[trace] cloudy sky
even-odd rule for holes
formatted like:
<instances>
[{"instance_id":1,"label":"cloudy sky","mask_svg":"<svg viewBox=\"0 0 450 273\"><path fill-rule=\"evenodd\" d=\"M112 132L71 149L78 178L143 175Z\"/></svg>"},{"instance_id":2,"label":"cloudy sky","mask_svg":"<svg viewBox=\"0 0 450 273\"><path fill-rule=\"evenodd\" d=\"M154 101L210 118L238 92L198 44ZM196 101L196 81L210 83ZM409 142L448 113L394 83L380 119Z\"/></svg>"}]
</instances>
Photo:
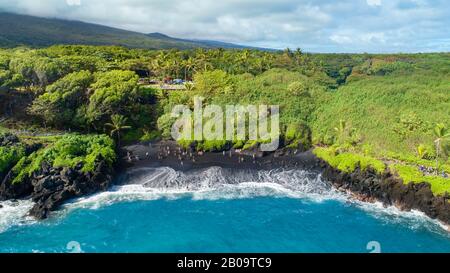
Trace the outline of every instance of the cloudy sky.
<instances>
[{"instance_id":1,"label":"cloudy sky","mask_svg":"<svg viewBox=\"0 0 450 273\"><path fill-rule=\"evenodd\" d=\"M176 37L187 38L210 39L255 46L275 48L298 47L311 52L409 52L450 51L450 9L449 0L270 0L39 0L0 0L0 9L24 14L78 20L106 25L145 33L160 32Z\"/></svg>"}]
</instances>

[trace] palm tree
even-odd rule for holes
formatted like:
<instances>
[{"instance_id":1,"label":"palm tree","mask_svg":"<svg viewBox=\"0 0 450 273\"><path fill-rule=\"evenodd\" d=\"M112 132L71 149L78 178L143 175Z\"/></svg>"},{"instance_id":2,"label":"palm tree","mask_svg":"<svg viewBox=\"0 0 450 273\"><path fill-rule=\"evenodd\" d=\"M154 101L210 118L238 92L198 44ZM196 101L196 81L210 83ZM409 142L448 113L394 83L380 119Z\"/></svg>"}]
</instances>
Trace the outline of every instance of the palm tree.
<instances>
[{"instance_id":1,"label":"palm tree","mask_svg":"<svg viewBox=\"0 0 450 273\"><path fill-rule=\"evenodd\" d=\"M274 60L274 56L269 53L265 52L263 55L262 59L263 61L264 67L265 65L264 69L267 70L272 68L273 60Z\"/></svg>"},{"instance_id":2,"label":"palm tree","mask_svg":"<svg viewBox=\"0 0 450 273\"><path fill-rule=\"evenodd\" d=\"M196 54L197 66L202 68L204 72L208 70L208 68L212 68L212 66L210 62L210 56L209 56L207 51L203 49L198 49L197 51L196 49Z\"/></svg>"},{"instance_id":3,"label":"palm tree","mask_svg":"<svg viewBox=\"0 0 450 273\"><path fill-rule=\"evenodd\" d=\"M110 135L112 136L117 135L117 146L120 147L121 137L121 131L128 130L126 129L131 129L131 126L126 126L127 120L127 118L121 115L112 115L111 118L111 123L106 123L105 126L111 127Z\"/></svg>"},{"instance_id":4,"label":"palm tree","mask_svg":"<svg viewBox=\"0 0 450 273\"><path fill-rule=\"evenodd\" d=\"M183 62L184 67L185 81L187 81L187 76L190 71L190 70L194 69L195 63L195 62L192 57L189 57L188 59Z\"/></svg>"},{"instance_id":5,"label":"palm tree","mask_svg":"<svg viewBox=\"0 0 450 273\"><path fill-rule=\"evenodd\" d=\"M343 139L344 141L344 136L347 130L347 126L346 121L341 119L339 122L339 126L334 128L338 135L338 140L339 144L342 144Z\"/></svg>"},{"instance_id":6,"label":"palm tree","mask_svg":"<svg viewBox=\"0 0 450 273\"><path fill-rule=\"evenodd\" d=\"M256 60L255 58L254 64L253 64L256 69L257 69L260 74L263 72L265 64L264 65L264 60L261 58L257 58Z\"/></svg>"},{"instance_id":7,"label":"palm tree","mask_svg":"<svg viewBox=\"0 0 450 273\"><path fill-rule=\"evenodd\" d=\"M240 55L239 53L238 59L239 58L240 65L243 67L244 71L248 73L249 71L249 66L248 62L250 58L250 51L247 49L246 49L242 51Z\"/></svg>"},{"instance_id":8,"label":"palm tree","mask_svg":"<svg viewBox=\"0 0 450 273\"><path fill-rule=\"evenodd\" d=\"M436 149L436 174L438 174L439 170L439 157L444 148L443 143L446 139L450 138L450 133L446 131L448 130L444 124L440 123L435 126L434 130L434 134L436 138L434 141Z\"/></svg>"},{"instance_id":9,"label":"palm tree","mask_svg":"<svg viewBox=\"0 0 450 273\"><path fill-rule=\"evenodd\" d=\"M297 48L294 53L294 56L296 60L298 66L299 65L302 63L303 55L303 51L299 48Z\"/></svg>"},{"instance_id":10,"label":"palm tree","mask_svg":"<svg viewBox=\"0 0 450 273\"><path fill-rule=\"evenodd\" d=\"M194 84L190 82L187 82L184 84L186 91L190 91L189 92L194 90L195 86Z\"/></svg>"}]
</instances>

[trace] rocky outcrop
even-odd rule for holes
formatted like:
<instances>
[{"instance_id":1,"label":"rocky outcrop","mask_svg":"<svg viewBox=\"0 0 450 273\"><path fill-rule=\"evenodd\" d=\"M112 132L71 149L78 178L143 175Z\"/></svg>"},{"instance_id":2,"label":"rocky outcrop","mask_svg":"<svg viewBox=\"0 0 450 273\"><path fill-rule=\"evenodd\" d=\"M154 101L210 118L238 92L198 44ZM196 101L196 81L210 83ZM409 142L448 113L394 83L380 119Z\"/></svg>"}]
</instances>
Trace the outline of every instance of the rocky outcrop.
<instances>
[{"instance_id":1,"label":"rocky outcrop","mask_svg":"<svg viewBox=\"0 0 450 273\"><path fill-rule=\"evenodd\" d=\"M393 175L388 171L382 174L378 174L373 170L370 169L363 171L358 167L353 173L346 173L336 169L320 159L320 164L323 169L323 177L335 185L338 189L356 194L361 200L370 202L377 201L381 202L387 206L395 206L405 211L416 210L421 211L431 218L436 219L448 225L450 224L450 198L449 194L436 196L432 193L430 184L425 182L421 183L412 183L406 184L399 178Z\"/></svg>"},{"instance_id":2,"label":"rocky outcrop","mask_svg":"<svg viewBox=\"0 0 450 273\"><path fill-rule=\"evenodd\" d=\"M13 183L14 177L15 177L12 171L9 171L9 172L4 178L1 184L0 185L0 200L18 199L19 198L25 197L30 195L33 189L33 188L29 180L24 181L21 183Z\"/></svg>"},{"instance_id":3,"label":"rocky outcrop","mask_svg":"<svg viewBox=\"0 0 450 273\"><path fill-rule=\"evenodd\" d=\"M20 143L20 141L17 136L16 136L12 134L6 133L4 134L0 134L0 147L9 147ZM0 181L2 181L7 174L7 170L2 171L1 169L0 172Z\"/></svg>"},{"instance_id":4,"label":"rocky outcrop","mask_svg":"<svg viewBox=\"0 0 450 273\"><path fill-rule=\"evenodd\" d=\"M14 179L14 174L11 169L18 161L13 161L6 169L4 172L0 172L0 182L4 182L0 184L0 200L4 200L16 198L18 196L23 196L29 193L31 189L30 183L11 184ZM17 145L23 145L25 152L25 157L36 151L42 147L42 145L38 143L32 144L25 144L20 142L19 138L15 135L9 133L5 133L0 135L0 147L11 147Z\"/></svg>"},{"instance_id":5,"label":"rocky outcrop","mask_svg":"<svg viewBox=\"0 0 450 273\"><path fill-rule=\"evenodd\" d=\"M44 219L48 217L49 212L58 208L64 201L81 196L90 194L107 189L111 185L113 170L104 160L99 159L95 164L96 168L93 172L83 172L81 163L73 168L55 168L44 163L40 170L24 181L20 183L12 184L13 176L11 173L6 176L0 186L0 196L4 199L13 199L30 197L35 203L29 214L38 219Z\"/></svg>"}]
</instances>

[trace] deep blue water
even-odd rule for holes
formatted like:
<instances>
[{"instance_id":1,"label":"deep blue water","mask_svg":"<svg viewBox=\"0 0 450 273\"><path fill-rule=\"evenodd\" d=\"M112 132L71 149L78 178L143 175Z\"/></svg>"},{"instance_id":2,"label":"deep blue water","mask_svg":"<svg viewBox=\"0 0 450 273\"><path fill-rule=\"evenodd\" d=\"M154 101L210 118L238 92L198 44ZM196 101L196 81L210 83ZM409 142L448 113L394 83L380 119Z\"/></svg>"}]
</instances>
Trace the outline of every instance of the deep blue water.
<instances>
[{"instance_id":1,"label":"deep blue water","mask_svg":"<svg viewBox=\"0 0 450 273\"><path fill-rule=\"evenodd\" d=\"M64 217L33 225L14 227L0 234L0 252L30 252L34 251L53 252L67 252L66 246L71 241L79 241L82 251L88 252L369 252L366 248L369 241L379 241L382 252L450 252L450 238L423 223L414 223L414 219L395 220L396 216L375 216L365 211L338 201L311 202L288 198L260 197L259 198L228 200L194 200L187 198L172 200L165 199L119 203L97 209L76 209Z\"/></svg>"},{"instance_id":2,"label":"deep blue water","mask_svg":"<svg viewBox=\"0 0 450 273\"><path fill-rule=\"evenodd\" d=\"M229 172L218 168L191 174L185 174L164 168L139 170L129 178L132 184L116 187L107 192L72 202L48 220L41 222L25 220L19 215L30 208L30 203L9 204L4 202L0 214L0 252L69 252L68 246L77 242L83 252L368 252L367 243L374 241L379 243L382 252L450 252L450 236L435 222L415 213L404 213L392 208L386 209L375 205L350 202L341 194L335 192L316 175L301 171L257 172L252 173L235 171ZM160 187L161 181L171 190L162 191ZM243 184L242 181L257 181Z\"/></svg>"}]
</instances>

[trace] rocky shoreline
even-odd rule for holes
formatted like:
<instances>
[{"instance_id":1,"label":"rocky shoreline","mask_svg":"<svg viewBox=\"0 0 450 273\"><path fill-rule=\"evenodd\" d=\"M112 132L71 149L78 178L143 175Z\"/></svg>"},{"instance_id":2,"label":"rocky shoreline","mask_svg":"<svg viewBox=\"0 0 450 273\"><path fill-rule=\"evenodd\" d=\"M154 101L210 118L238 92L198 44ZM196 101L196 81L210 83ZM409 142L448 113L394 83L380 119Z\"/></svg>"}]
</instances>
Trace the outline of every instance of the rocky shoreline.
<instances>
[{"instance_id":1,"label":"rocky shoreline","mask_svg":"<svg viewBox=\"0 0 450 273\"><path fill-rule=\"evenodd\" d=\"M64 202L74 198L105 190L110 186L113 180L113 176L114 170L108 166L105 162L100 159L96 163L95 171L86 173L82 171L82 165L78 165L72 168L56 168L44 164L41 169L23 182L18 184L13 183L13 176L11 170L6 176L0 185L0 200L21 199L31 199L35 203L29 213L29 215L34 217L39 220L48 218L50 212L58 209Z\"/></svg>"},{"instance_id":2,"label":"rocky shoreline","mask_svg":"<svg viewBox=\"0 0 450 273\"><path fill-rule=\"evenodd\" d=\"M431 190L431 185L425 182L419 183L410 183L406 184L399 178L387 171L380 175L370 168L364 171L357 167L354 172L350 173L343 172L332 167L326 162L320 159L317 159L320 165L323 170L322 174L324 178L331 182L337 189L351 194L359 200L366 202L380 202L385 206L394 206L403 211L407 211L416 210L421 212L432 219L436 219L441 223L450 231L450 195L435 196Z\"/></svg>"},{"instance_id":3,"label":"rocky shoreline","mask_svg":"<svg viewBox=\"0 0 450 273\"><path fill-rule=\"evenodd\" d=\"M195 161L180 159L175 151L179 147L173 142L168 142L149 145L138 145L126 147L126 150L140 159L127 163L133 166L168 166L180 170L207 167L215 165L226 167L267 169L280 167L312 169L318 172L335 187L339 190L351 194L354 198L364 202L380 202L385 206L394 206L403 211L418 210L432 219L437 219L450 230L450 195L436 196L432 193L430 184L425 182L405 184L402 180L387 170L381 175L370 169L363 171L357 167L353 173L346 173L332 167L326 162L316 157L311 150L304 151L285 148L269 154L258 154L253 151L246 151L232 150L226 153L208 153L196 157ZM160 151L165 149L173 152L155 160L152 160Z\"/></svg>"},{"instance_id":4,"label":"rocky shoreline","mask_svg":"<svg viewBox=\"0 0 450 273\"><path fill-rule=\"evenodd\" d=\"M0 185L0 200L31 198L35 203L29 214L38 219L44 219L48 217L50 212L57 209L67 200L106 190L114 182L114 175L132 167L156 167L167 166L184 172L191 169L218 166L233 168L271 169L278 168L299 168L317 171L340 191L344 191L352 195L357 199L366 202L380 202L386 206L394 206L404 211L417 210L422 212L429 217L438 220L446 226L450 226L450 195L440 196L434 196L428 183L411 183L407 184L387 170L381 175L370 169L362 171L359 167L353 173L346 173L332 167L326 162L316 157L311 150L305 151L290 149L281 149L273 153L265 154L252 151L231 150L226 152L218 152L200 153L181 149L174 141L160 141L162 142L144 143L123 147L118 164L115 169L100 159L95 163L95 171L87 173L82 171L82 166L78 165L72 168L55 168L51 166L43 165L40 171L33 174L25 183L17 184L12 183L12 174L8 172Z\"/></svg>"}]
</instances>

